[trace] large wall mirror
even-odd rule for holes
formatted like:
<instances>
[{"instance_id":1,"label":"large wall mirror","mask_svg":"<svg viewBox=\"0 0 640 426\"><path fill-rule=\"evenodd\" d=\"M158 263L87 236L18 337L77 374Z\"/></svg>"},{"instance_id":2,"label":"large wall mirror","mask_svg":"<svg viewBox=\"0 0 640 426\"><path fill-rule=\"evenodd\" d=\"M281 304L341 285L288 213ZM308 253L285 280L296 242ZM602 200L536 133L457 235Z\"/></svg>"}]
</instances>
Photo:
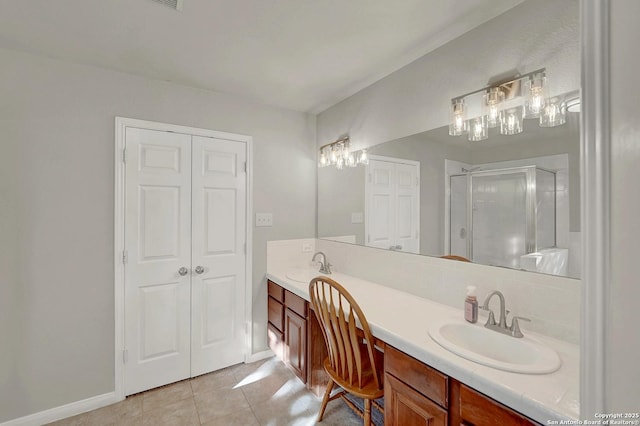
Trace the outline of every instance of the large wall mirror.
<instances>
[{"instance_id":1,"label":"large wall mirror","mask_svg":"<svg viewBox=\"0 0 640 426\"><path fill-rule=\"evenodd\" d=\"M369 164L350 168L325 167L318 169L318 236L343 242L433 256L456 255L478 263L580 278L579 112L567 112L567 122L561 126L549 128L539 127L534 120L525 120L523 133L511 136L498 135L496 129L490 129L489 139L470 143L465 136L452 137L444 127L380 144L368 149Z\"/></svg>"},{"instance_id":2,"label":"large wall mirror","mask_svg":"<svg viewBox=\"0 0 640 426\"><path fill-rule=\"evenodd\" d=\"M425 98L425 103L438 118L448 106L443 95L451 99L451 124L457 126L456 105L463 98L468 126L477 121L474 117L492 118L487 99L498 84L502 93L500 122L523 104L525 120L514 112L518 125L514 132L499 126L490 128L477 142L467 135L449 136L456 128L441 127L378 144L366 143L369 162L355 167L319 167L318 172L318 238L430 256L450 256L483 264L575 278L581 277L580 173L578 15L577 2L524 2L521 7L526 13L526 19L517 14L491 20L420 59L421 70L432 70L441 84L430 91L436 99ZM534 104L528 97L540 83L538 72L545 68L548 73L544 85L547 99L566 107L566 120L527 118L536 115L525 113ZM356 139L362 134L360 119L345 126L343 136L352 130ZM498 50L483 50L486 44L499 46L501 40L510 42ZM471 104L472 96L480 96L483 102ZM453 74L442 76L441 69L451 69ZM362 148L363 140L353 140L352 144ZM358 118L367 117L365 109ZM440 117L433 124L444 123ZM419 78L414 84L423 84Z\"/></svg>"}]
</instances>

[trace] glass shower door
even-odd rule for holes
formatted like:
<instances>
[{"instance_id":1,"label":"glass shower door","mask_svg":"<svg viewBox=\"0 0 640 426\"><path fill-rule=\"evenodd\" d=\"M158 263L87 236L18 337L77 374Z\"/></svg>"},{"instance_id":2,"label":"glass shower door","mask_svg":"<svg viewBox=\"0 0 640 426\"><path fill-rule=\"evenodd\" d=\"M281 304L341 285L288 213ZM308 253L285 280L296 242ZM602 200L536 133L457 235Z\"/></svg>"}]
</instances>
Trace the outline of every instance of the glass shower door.
<instances>
[{"instance_id":1,"label":"glass shower door","mask_svg":"<svg viewBox=\"0 0 640 426\"><path fill-rule=\"evenodd\" d=\"M528 206L532 199L528 192L531 170L525 168L487 172L477 172L470 175L471 187L469 204L471 205L470 218L471 237L469 250L473 261L482 264L501 266L518 269L520 265L520 257L528 252L531 230L531 219Z\"/></svg>"},{"instance_id":2,"label":"glass shower door","mask_svg":"<svg viewBox=\"0 0 640 426\"><path fill-rule=\"evenodd\" d=\"M468 234L467 225L468 227L467 218L468 186L467 175L452 175L450 178L450 213L449 236L449 241L450 249L448 254L461 256L469 259L467 236Z\"/></svg>"}]
</instances>

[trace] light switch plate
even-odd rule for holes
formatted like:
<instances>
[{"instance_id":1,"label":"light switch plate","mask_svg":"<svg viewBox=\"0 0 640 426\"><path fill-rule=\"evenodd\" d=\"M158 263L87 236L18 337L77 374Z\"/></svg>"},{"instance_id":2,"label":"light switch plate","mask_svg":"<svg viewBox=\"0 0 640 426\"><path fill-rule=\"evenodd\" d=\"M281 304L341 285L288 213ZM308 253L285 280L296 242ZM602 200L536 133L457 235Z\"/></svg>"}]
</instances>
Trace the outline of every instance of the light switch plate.
<instances>
[{"instance_id":1,"label":"light switch plate","mask_svg":"<svg viewBox=\"0 0 640 426\"><path fill-rule=\"evenodd\" d=\"M358 224L363 223L363 213L361 212L356 212L351 214L351 223L354 224Z\"/></svg>"},{"instance_id":2,"label":"light switch plate","mask_svg":"<svg viewBox=\"0 0 640 426\"><path fill-rule=\"evenodd\" d=\"M255 226L258 227L268 227L273 226L273 218L272 213L256 213Z\"/></svg>"}]
</instances>

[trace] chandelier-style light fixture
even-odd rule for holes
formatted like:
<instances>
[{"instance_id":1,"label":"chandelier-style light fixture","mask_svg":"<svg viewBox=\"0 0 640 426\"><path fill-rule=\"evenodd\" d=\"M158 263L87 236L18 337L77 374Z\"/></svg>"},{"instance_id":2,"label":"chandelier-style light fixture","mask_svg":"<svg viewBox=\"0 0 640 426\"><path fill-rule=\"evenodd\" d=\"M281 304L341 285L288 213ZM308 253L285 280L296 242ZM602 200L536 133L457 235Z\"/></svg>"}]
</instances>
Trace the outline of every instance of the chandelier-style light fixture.
<instances>
[{"instance_id":1,"label":"chandelier-style light fixture","mask_svg":"<svg viewBox=\"0 0 640 426\"><path fill-rule=\"evenodd\" d=\"M350 141L348 136L347 136L327 144L326 144L319 148L318 167L334 166L338 169L342 169L346 167L355 167L359 164L368 164L369 162L366 149L354 152L350 151Z\"/></svg>"},{"instance_id":2,"label":"chandelier-style light fixture","mask_svg":"<svg viewBox=\"0 0 640 426\"><path fill-rule=\"evenodd\" d=\"M545 68L537 70L451 99L449 134L453 136L459 136L467 133L469 141L480 141L489 138L488 128L498 128L501 135L513 135L521 133L524 128L524 119L538 119L540 127L553 127L565 124L566 120L566 104L562 97L549 97L546 79Z\"/></svg>"}]
</instances>

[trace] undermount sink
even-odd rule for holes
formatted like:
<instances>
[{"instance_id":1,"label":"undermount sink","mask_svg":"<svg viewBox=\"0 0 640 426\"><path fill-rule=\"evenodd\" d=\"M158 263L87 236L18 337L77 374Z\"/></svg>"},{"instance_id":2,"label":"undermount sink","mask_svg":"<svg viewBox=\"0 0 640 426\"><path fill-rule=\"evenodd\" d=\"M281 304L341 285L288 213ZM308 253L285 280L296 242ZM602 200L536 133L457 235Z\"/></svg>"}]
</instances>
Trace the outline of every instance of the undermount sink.
<instances>
[{"instance_id":1,"label":"undermount sink","mask_svg":"<svg viewBox=\"0 0 640 426\"><path fill-rule=\"evenodd\" d=\"M297 269L293 269L285 273L286 278L290 279L297 282L304 283L309 283L311 279L317 276L322 275L318 271L311 269L304 269L301 268Z\"/></svg>"},{"instance_id":2,"label":"undermount sink","mask_svg":"<svg viewBox=\"0 0 640 426\"><path fill-rule=\"evenodd\" d=\"M529 374L547 374L555 371L561 366L561 360L555 351L542 343L528 336L521 338L516 338L490 330L479 324L471 324L463 322L453 322L435 325L429 329L429 335L440 345L453 353L480 364L506 371Z\"/></svg>"}]
</instances>

